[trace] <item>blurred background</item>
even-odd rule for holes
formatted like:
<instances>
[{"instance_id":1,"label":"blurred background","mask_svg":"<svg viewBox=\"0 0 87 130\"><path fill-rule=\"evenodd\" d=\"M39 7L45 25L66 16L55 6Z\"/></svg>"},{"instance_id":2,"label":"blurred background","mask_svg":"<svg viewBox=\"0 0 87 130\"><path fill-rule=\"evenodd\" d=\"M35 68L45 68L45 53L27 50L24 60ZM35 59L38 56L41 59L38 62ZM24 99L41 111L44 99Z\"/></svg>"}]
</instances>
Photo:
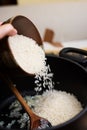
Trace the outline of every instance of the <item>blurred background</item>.
<instances>
[{"instance_id":1,"label":"blurred background","mask_svg":"<svg viewBox=\"0 0 87 130\"><path fill-rule=\"evenodd\" d=\"M52 40L58 43L62 43L62 45L66 47L69 46L74 46L78 47L85 48L87 49L87 0L0 0L0 21L4 21L8 19L13 16L18 15L23 15L30 19L36 26L38 29L43 40L44 40L44 36L47 29L51 31L53 36L53 38ZM49 47L48 45L48 49L49 51Z\"/></svg>"}]
</instances>

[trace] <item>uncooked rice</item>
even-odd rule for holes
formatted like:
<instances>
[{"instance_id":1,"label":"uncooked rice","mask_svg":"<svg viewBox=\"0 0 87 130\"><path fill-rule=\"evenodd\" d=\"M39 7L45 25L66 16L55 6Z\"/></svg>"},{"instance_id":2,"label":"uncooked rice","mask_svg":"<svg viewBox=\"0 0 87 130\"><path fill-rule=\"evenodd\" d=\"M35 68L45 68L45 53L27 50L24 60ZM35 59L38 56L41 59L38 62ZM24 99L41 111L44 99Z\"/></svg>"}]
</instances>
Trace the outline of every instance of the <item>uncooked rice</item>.
<instances>
[{"instance_id":1,"label":"uncooked rice","mask_svg":"<svg viewBox=\"0 0 87 130\"><path fill-rule=\"evenodd\" d=\"M45 90L49 89L47 90L52 90L54 88L54 84L55 84L53 80L53 73L51 71L49 63L48 65L45 65L45 69L40 73L35 75L35 83L36 87L34 88L37 93L43 90L44 89Z\"/></svg>"},{"instance_id":2,"label":"uncooked rice","mask_svg":"<svg viewBox=\"0 0 87 130\"><path fill-rule=\"evenodd\" d=\"M36 41L31 38L21 35L18 35L18 34L14 36L9 36L8 40L9 46L10 47L15 60L20 67L26 72L32 74L36 74L42 71L43 69L44 71L45 65L45 53L41 47L42 46L39 46L36 42Z\"/></svg>"},{"instance_id":3,"label":"uncooked rice","mask_svg":"<svg viewBox=\"0 0 87 130\"><path fill-rule=\"evenodd\" d=\"M20 67L26 72L28 73L35 74L35 85L36 83L35 91L38 92L42 91L42 88L46 88L46 89L48 88L49 90L53 88L54 86L54 82L52 80L53 74L51 72L50 66L48 65L46 65L46 59L44 50L39 45L31 38L21 35L18 35L18 34L14 36L9 36L8 40L9 46L10 47L15 60Z\"/></svg>"},{"instance_id":4,"label":"uncooked rice","mask_svg":"<svg viewBox=\"0 0 87 130\"><path fill-rule=\"evenodd\" d=\"M73 94L68 93L64 91L63 91L51 90L53 91L48 91L43 93L42 96L39 97L39 100L37 100L37 103L35 107L34 112L40 116L41 116L49 120L53 126L56 125L63 123L68 120L72 118L79 113L82 109L82 108L81 104Z\"/></svg>"}]
</instances>

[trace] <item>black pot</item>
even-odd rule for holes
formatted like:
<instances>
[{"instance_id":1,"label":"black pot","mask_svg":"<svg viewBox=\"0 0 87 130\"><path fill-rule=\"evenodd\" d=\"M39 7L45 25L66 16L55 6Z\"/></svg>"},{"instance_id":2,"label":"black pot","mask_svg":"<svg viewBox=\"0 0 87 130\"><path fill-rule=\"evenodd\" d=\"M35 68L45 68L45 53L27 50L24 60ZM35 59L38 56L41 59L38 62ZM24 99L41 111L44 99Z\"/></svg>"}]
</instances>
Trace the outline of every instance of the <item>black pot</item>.
<instances>
[{"instance_id":1,"label":"black pot","mask_svg":"<svg viewBox=\"0 0 87 130\"><path fill-rule=\"evenodd\" d=\"M54 75L53 79L55 82L55 86L54 88L58 90L62 90L68 92L73 93L78 99L82 104L84 109L77 115L75 117L68 121L60 125L55 126L45 130L87 130L87 77L86 64L86 60L85 56L87 56L87 52L86 51L82 51L78 49L69 48L66 48L60 52L59 56L53 56L51 55L47 56L47 64L49 64ZM34 89L35 85L34 82L34 78L33 76L17 77L13 76L15 77L11 77L12 81L17 85L18 89L23 95L27 94L34 95L35 93ZM0 80L0 89L1 87L0 94L0 116L2 112L7 109L8 104L10 104L15 98L13 94L7 86L5 82L2 81L4 80ZM7 128L3 127L5 128L0 128L0 130L7 130ZM78 55L78 57L76 53L80 53ZM5 119L6 122L9 119ZM80 60L78 61L75 60L78 59ZM79 61L82 61L81 64ZM71 59L69 58L74 57ZM18 128L14 129L17 130L17 129ZM68 54L68 59L67 57ZM67 50L68 49L68 52Z\"/></svg>"}]
</instances>

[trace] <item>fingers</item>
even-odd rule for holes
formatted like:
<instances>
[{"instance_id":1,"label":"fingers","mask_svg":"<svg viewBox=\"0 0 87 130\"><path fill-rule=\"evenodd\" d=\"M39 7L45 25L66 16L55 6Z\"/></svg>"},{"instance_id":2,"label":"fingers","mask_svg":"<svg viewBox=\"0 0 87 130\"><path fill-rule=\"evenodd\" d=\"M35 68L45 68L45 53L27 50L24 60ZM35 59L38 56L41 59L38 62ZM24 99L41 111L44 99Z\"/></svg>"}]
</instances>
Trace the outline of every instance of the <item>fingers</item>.
<instances>
[{"instance_id":1,"label":"fingers","mask_svg":"<svg viewBox=\"0 0 87 130\"><path fill-rule=\"evenodd\" d=\"M2 25L1 24L0 22L0 39L1 39L6 36L12 36L16 34L17 34L17 30L10 24L6 24Z\"/></svg>"}]
</instances>

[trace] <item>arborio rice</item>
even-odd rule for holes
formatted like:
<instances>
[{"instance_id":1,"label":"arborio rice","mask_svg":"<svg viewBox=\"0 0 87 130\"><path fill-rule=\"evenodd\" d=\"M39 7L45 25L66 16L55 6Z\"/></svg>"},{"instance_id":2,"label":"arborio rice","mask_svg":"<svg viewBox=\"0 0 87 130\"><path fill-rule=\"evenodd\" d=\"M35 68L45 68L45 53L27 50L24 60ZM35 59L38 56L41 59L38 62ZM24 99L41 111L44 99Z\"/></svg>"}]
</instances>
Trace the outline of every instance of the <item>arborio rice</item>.
<instances>
[{"instance_id":1,"label":"arborio rice","mask_svg":"<svg viewBox=\"0 0 87 130\"><path fill-rule=\"evenodd\" d=\"M82 108L81 104L73 94L68 93L64 91L60 91L52 90L53 91L48 91L43 93L42 96L40 96L34 109L35 113L47 119L51 122L52 125L57 125L62 123L72 118L79 113L82 109Z\"/></svg>"}]
</instances>

